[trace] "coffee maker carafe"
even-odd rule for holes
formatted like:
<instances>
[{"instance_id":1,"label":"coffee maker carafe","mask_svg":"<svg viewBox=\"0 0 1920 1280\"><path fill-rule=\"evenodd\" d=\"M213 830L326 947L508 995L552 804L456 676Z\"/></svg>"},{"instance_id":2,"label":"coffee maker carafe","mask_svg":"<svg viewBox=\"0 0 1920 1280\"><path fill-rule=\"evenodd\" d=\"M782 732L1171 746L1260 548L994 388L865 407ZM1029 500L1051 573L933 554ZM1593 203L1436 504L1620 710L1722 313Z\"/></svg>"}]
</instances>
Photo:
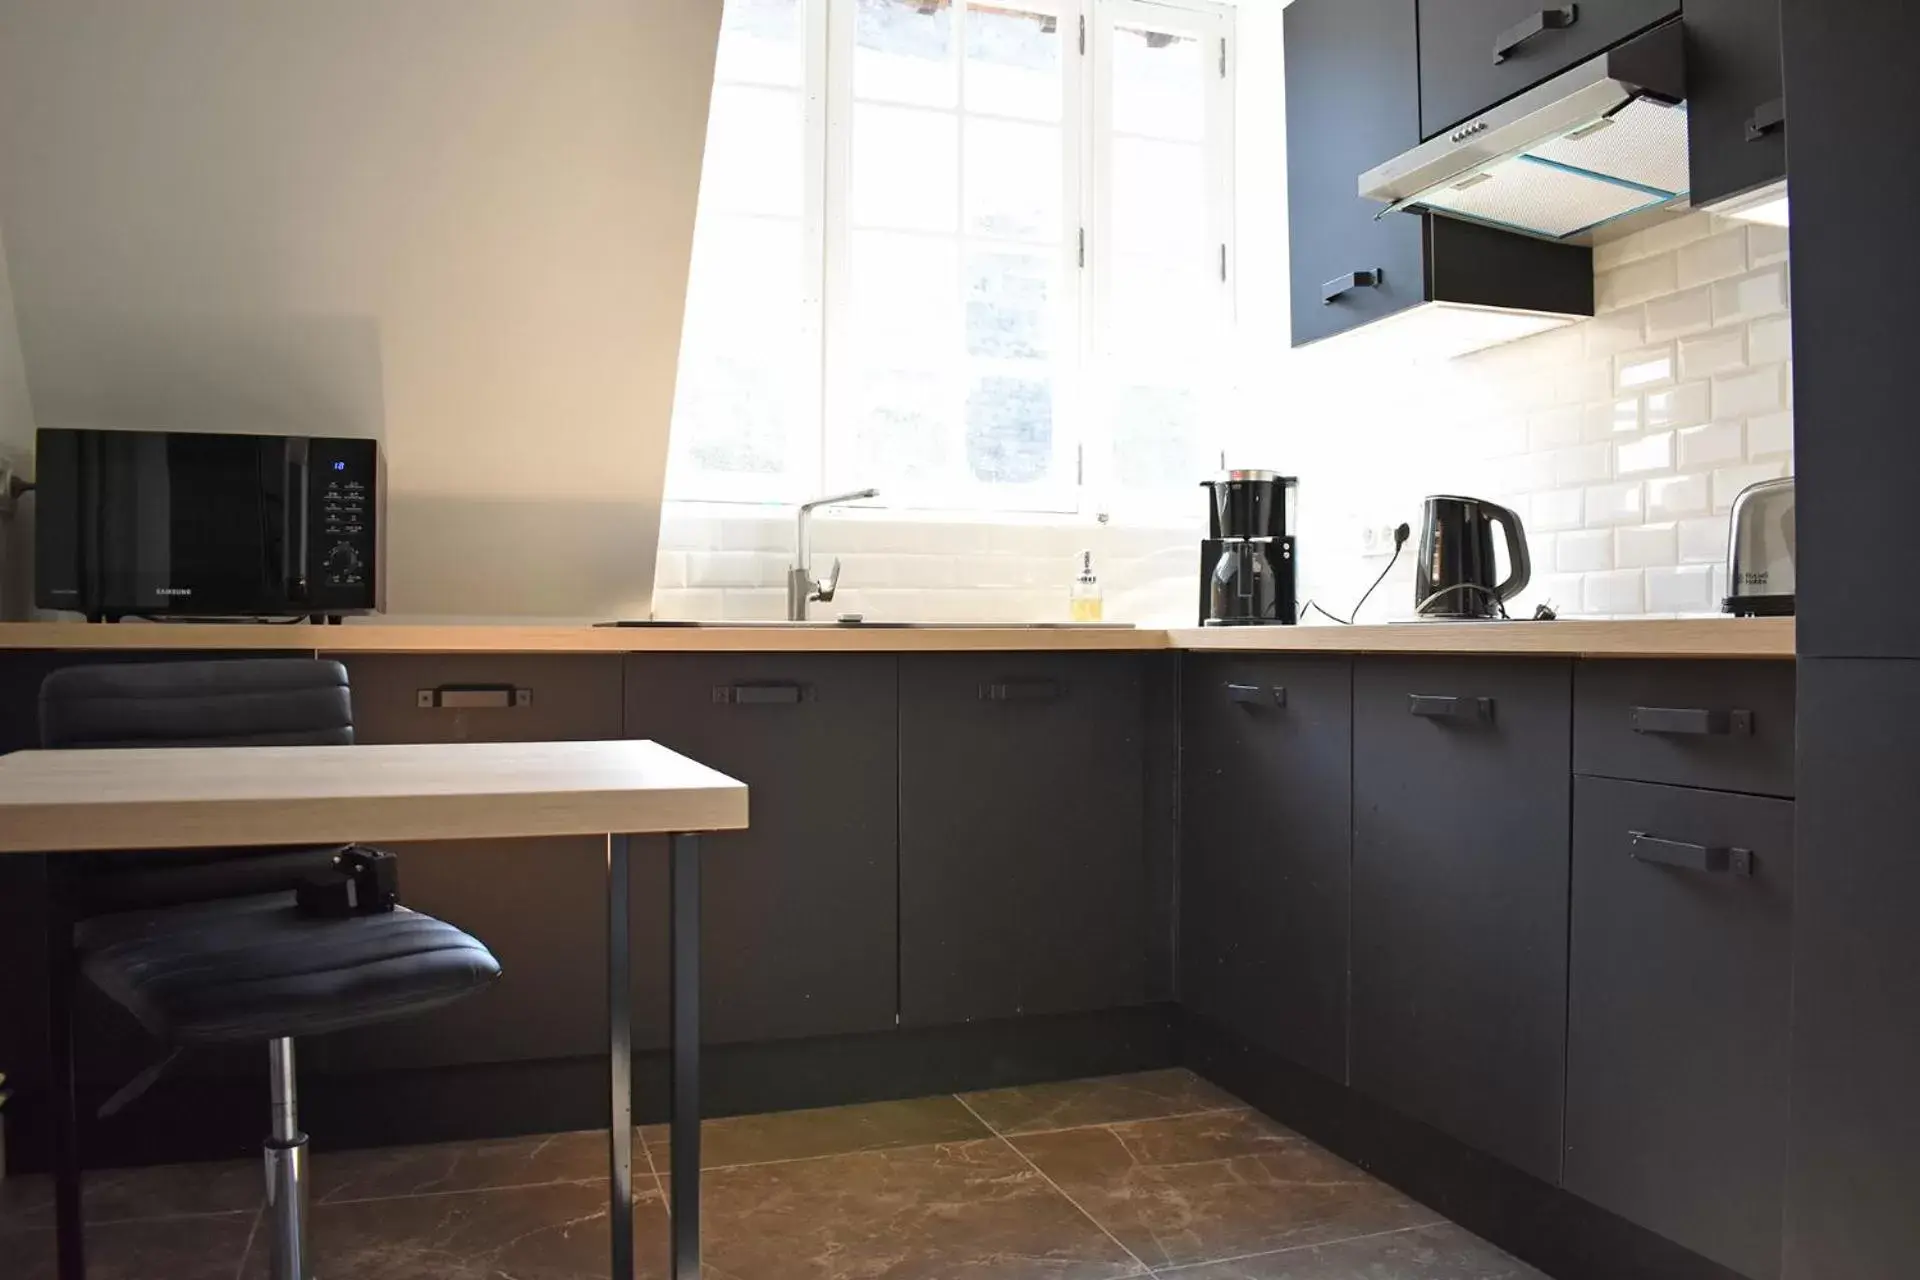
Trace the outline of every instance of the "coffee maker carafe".
<instances>
[{"instance_id":1,"label":"coffee maker carafe","mask_svg":"<svg viewBox=\"0 0 1920 1280\"><path fill-rule=\"evenodd\" d=\"M1199 614L1203 626L1286 625L1296 622L1294 504L1297 479L1262 470L1232 470L1201 484L1210 491L1209 537L1201 544Z\"/></svg>"}]
</instances>

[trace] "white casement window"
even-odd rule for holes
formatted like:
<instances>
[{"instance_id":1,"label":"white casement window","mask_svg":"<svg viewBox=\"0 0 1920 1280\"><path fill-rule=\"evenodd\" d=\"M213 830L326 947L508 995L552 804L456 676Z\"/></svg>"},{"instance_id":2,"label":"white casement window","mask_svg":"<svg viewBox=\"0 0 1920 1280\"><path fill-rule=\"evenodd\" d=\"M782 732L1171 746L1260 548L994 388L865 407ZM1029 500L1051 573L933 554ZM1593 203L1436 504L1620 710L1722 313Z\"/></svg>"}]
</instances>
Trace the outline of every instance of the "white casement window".
<instances>
[{"instance_id":1,"label":"white casement window","mask_svg":"<svg viewBox=\"0 0 1920 1280\"><path fill-rule=\"evenodd\" d=\"M824 489L879 486L883 507L1068 513L1191 506L1193 483L1216 463L1227 411L1224 360L1231 324L1231 12L1199 0L726 0L700 199L673 427L669 498L795 502Z\"/></svg>"}]
</instances>

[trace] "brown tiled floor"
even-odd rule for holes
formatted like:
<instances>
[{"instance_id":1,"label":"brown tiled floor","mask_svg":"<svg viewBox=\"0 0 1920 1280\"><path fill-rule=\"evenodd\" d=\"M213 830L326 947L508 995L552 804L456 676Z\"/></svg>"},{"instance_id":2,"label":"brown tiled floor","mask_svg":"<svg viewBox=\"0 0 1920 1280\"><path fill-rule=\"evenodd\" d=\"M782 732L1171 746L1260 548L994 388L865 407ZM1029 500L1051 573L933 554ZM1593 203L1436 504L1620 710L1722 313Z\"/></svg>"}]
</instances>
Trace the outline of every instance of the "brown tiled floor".
<instances>
[{"instance_id":1,"label":"brown tiled floor","mask_svg":"<svg viewBox=\"0 0 1920 1280\"><path fill-rule=\"evenodd\" d=\"M707 1122L702 1151L707 1275L717 1280L1096 1280L1157 1276L1189 1280L1543 1280L1533 1271L1184 1071L1165 1071L1097 1080ZM578 1280L605 1276L604 1134L592 1132L526 1139L314 1155L313 1234L318 1270L328 1280ZM249 1161L103 1174L88 1181L90 1275L97 1280L248 1280L265 1275L258 1166ZM0 1184L0 1273L32 1280L53 1275L46 1183L18 1178ZM634 1215L642 1275L665 1276L665 1129L642 1129Z\"/></svg>"}]
</instances>

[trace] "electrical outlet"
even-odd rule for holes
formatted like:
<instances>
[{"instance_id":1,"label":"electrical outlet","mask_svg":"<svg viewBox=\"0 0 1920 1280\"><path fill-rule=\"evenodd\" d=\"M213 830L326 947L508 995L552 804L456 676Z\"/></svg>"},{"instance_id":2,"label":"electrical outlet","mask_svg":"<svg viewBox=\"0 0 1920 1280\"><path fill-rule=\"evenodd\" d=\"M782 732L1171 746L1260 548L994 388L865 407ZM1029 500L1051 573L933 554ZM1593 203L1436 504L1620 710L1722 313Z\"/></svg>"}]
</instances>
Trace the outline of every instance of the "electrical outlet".
<instances>
[{"instance_id":1,"label":"electrical outlet","mask_svg":"<svg viewBox=\"0 0 1920 1280\"><path fill-rule=\"evenodd\" d=\"M1397 523L1375 523L1362 526L1360 530L1359 553L1362 557L1391 556L1395 549L1395 535Z\"/></svg>"}]
</instances>

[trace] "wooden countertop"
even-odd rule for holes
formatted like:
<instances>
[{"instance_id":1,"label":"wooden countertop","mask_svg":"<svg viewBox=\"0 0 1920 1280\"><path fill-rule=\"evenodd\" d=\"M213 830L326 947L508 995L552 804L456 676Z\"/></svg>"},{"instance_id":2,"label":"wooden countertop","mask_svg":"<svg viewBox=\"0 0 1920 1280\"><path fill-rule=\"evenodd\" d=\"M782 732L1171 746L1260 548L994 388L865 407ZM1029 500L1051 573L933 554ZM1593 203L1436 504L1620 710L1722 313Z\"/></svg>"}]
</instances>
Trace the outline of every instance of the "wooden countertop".
<instances>
[{"instance_id":1,"label":"wooden countertop","mask_svg":"<svg viewBox=\"0 0 1920 1280\"><path fill-rule=\"evenodd\" d=\"M744 828L748 822L747 786L653 742L637 741L23 751L0 758L0 853L142 848L184 848L619 833L662 833Z\"/></svg>"},{"instance_id":2,"label":"wooden countertop","mask_svg":"<svg viewBox=\"0 0 1920 1280\"><path fill-rule=\"evenodd\" d=\"M732 652L1198 651L1378 653L1647 658L1793 658L1794 621L1789 619L1630 620L1290 627L1286 628L936 627L735 626L604 628L575 625L455 625L369 624L322 627L299 625L0 623L0 650L236 650L341 653L551 653Z\"/></svg>"}]
</instances>

